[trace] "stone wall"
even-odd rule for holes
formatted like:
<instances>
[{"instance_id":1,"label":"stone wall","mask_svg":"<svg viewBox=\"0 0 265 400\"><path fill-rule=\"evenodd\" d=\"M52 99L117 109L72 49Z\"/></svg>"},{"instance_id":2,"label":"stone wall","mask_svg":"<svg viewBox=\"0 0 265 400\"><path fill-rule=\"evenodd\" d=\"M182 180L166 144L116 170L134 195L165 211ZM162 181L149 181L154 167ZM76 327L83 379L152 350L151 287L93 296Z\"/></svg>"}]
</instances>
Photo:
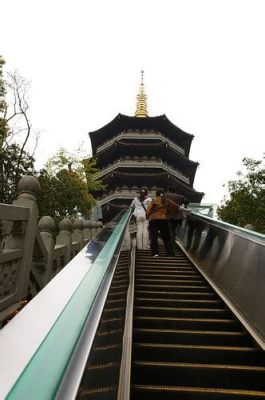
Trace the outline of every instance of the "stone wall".
<instances>
[{"instance_id":1,"label":"stone wall","mask_svg":"<svg viewBox=\"0 0 265 400\"><path fill-rule=\"evenodd\" d=\"M102 223L79 218L72 221L68 218L63 218L59 224L59 234L54 238L54 233L56 226L54 220L49 216L45 216L38 220L37 194L40 189L38 179L32 176L23 176L18 185L18 196L12 205L0 204L0 326L7 317L16 313L18 309L33 297L95 236L103 227Z\"/></svg>"}]
</instances>

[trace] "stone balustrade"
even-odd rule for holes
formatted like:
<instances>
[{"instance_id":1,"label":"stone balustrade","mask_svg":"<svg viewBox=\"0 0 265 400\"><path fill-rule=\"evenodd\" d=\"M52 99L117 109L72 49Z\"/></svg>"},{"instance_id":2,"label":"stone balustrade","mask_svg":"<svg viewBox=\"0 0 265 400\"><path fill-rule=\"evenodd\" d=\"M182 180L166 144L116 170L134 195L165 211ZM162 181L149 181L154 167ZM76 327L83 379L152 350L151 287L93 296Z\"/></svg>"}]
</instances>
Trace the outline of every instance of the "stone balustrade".
<instances>
[{"instance_id":1,"label":"stone balustrade","mask_svg":"<svg viewBox=\"0 0 265 400\"><path fill-rule=\"evenodd\" d=\"M59 233L55 238L56 223L50 216L43 216L38 222L38 210L36 198L39 190L39 183L36 177L30 176L24 176L20 181L18 187L18 197L12 205L0 204L0 327L6 316L16 309L21 301L35 295L102 229L103 223L79 218L72 221L68 218L63 218L59 224Z\"/></svg>"}]
</instances>

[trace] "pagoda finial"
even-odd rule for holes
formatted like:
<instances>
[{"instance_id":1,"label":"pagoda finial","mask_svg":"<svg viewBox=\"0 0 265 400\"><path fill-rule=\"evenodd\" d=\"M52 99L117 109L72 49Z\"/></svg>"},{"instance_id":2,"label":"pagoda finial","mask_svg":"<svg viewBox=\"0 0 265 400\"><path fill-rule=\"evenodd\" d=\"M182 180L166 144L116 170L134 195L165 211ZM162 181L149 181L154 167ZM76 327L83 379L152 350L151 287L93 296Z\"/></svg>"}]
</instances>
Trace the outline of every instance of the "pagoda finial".
<instances>
[{"instance_id":1,"label":"pagoda finial","mask_svg":"<svg viewBox=\"0 0 265 400\"><path fill-rule=\"evenodd\" d=\"M135 116L138 117L148 117L147 106L147 97L144 92L144 87L143 78L144 72L142 69L141 74L141 84L140 86L139 93L137 96L137 102Z\"/></svg>"}]
</instances>

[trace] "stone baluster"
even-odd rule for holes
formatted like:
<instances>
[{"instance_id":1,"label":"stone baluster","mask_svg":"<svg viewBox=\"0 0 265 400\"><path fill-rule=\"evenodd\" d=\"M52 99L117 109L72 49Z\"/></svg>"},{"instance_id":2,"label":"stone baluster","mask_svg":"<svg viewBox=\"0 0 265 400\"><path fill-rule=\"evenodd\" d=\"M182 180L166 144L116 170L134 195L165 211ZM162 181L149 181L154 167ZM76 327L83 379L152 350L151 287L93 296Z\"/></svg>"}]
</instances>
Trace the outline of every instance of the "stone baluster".
<instances>
[{"instance_id":1,"label":"stone baluster","mask_svg":"<svg viewBox=\"0 0 265 400\"><path fill-rule=\"evenodd\" d=\"M10 235L6 238L5 247L7 249L22 249L23 253L21 265L17 279L18 284L17 299L20 299L27 296L30 276L30 272L37 225L38 213L38 209L36 201L36 196L40 189L40 186L37 178L29 175L25 175L20 180L18 184L18 198L13 203L14 205L29 208L29 217L27 222L23 221L14 221Z\"/></svg>"},{"instance_id":2,"label":"stone baluster","mask_svg":"<svg viewBox=\"0 0 265 400\"><path fill-rule=\"evenodd\" d=\"M91 232L92 238L96 238L94 237L96 236L98 232L98 228L97 223L96 221L91 221Z\"/></svg>"},{"instance_id":3,"label":"stone baluster","mask_svg":"<svg viewBox=\"0 0 265 400\"><path fill-rule=\"evenodd\" d=\"M74 242L79 242L80 246L80 251L84 246L84 236L83 231L84 227L84 223L82 219L76 218L73 223L73 227L72 240Z\"/></svg>"},{"instance_id":4,"label":"stone baluster","mask_svg":"<svg viewBox=\"0 0 265 400\"><path fill-rule=\"evenodd\" d=\"M72 239L71 234L73 226L73 225L70 219L65 217L59 224L59 233L56 238L56 244L61 245L66 245L67 247L67 254L65 262L66 264L71 260L72 246Z\"/></svg>"},{"instance_id":5,"label":"stone baluster","mask_svg":"<svg viewBox=\"0 0 265 400\"><path fill-rule=\"evenodd\" d=\"M55 245L52 233L55 229L55 223L53 219L49 216L45 216L40 219L40 220L38 224L39 229L45 248L47 251L47 257L45 261L45 267L43 279L44 285L45 285L49 282L52 277L53 262L54 252L54 247Z\"/></svg>"},{"instance_id":6,"label":"stone baluster","mask_svg":"<svg viewBox=\"0 0 265 400\"><path fill-rule=\"evenodd\" d=\"M85 220L84 223L84 231L83 229L84 238L86 241L90 241L92 239L91 224L91 220Z\"/></svg>"},{"instance_id":7,"label":"stone baluster","mask_svg":"<svg viewBox=\"0 0 265 400\"><path fill-rule=\"evenodd\" d=\"M3 247L4 245L5 234L3 224L1 220L0 222L0 255L3 251Z\"/></svg>"},{"instance_id":8,"label":"stone baluster","mask_svg":"<svg viewBox=\"0 0 265 400\"><path fill-rule=\"evenodd\" d=\"M97 233L101 231L103 228L103 223L100 221L98 221L97 224Z\"/></svg>"}]
</instances>

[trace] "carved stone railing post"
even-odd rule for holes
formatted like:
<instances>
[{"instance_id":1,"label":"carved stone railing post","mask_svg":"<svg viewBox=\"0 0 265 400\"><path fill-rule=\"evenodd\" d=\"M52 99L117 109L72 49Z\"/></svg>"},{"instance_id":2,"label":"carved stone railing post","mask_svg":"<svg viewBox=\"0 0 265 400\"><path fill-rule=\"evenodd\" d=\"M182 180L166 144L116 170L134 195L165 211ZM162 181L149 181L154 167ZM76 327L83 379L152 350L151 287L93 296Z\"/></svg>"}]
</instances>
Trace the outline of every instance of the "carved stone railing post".
<instances>
[{"instance_id":1,"label":"carved stone railing post","mask_svg":"<svg viewBox=\"0 0 265 400\"><path fill-rule=\"evenodd\" d=\"M97 234L98 232L98 222L94 221L91 221L91 234L93 239Z\"/></svg>"},{"instance_id":2,"label":"carved stone railing post","mask_svg":"<svg viewBox=\"0 0 265 400\"><path fill-rule=\"evenodd\" d=\"M2 221L0 221L0 255L3 251L4 242L5 236L4 227Z\"/></svg>"},{"instance_id":3,"label":"carved stone railing post","mask_svg":"<svg viewBox=\"0 0 265 400\"><path fill-rule=\"evenodd\" d=\"M78 242L80 246L79 250L81 250L84 246L84 236L83 231L84 227L84 223L82 219L76 218L73 223L73 227L72 240L74 242Z\"/></svg>"},{"instance_id":4,"label":"carved stone railing post","mask_svg":"<svg viewBox=\"0 0 265 400\"><path fill-rule=\"evenodd\" d=\"M14 221L10 235L6 238L5 247L7 249L23 249L23 254L21 264L18 274L17 279L18 284L17 289L17 299L21 299L27 295L29 283L30 273L35 236L37 225L38 213L38 209L36 201L36 194L40 191L40 186L37 178L32 176L26 175L21 178L18 184L18 198L12 203L17 206L29 208L29 217L27 223L24 221Z\"/></svg>"},{"instance_id":5,"label":"carved stone railing post","mask_svg":"<svg viewBox=\"0 0 265 400\"><path fill-rule=\"evenodd\" d=\"M101 231L103 228L103 223L100 221L98 221L97 224L97 233Z\"/></svg>"},{"instance_id":6,"label":"carved stone railing post","mask_svg":"<svg viewBox=\"0 0 265 400\"><path fill-rule=\"evenodd\" d=\"M66 264L71 260L72 248L72 239L71 234L73 226L71 221L70 219L65 217L59 224L59 227L60 231L56 238L56 244L59 245L66 245L67 247Z\"/></svg>"},{"instance_id":7,"label":"carved stone railing post","mask_svg":"<svg viewBox=\"0 0 265 400\"><path fill-rule=\"evenodd\" d=\"M84 228L83 232L84 236L84 240L87 242L91 240L92 239L91 226L91 221L89 220L85 220L84 223Z\"/></svg>"},{"instance_id":8,"label":"carved stone railing post","mask_svg":"<svg viewBox=\"0 0 265 400\"><path fill-rule=\"evenodd\" d=\"M54 247L55 245L52 233L55 229L55 223L52 217L48 216L43 216L40 220L38 224L39 229L42 240L47 251L47 258L45 264L45 268L43 276L44 285L48 283L52 276L53 261L54 251Z\"/></svg>"}]
</instances>

